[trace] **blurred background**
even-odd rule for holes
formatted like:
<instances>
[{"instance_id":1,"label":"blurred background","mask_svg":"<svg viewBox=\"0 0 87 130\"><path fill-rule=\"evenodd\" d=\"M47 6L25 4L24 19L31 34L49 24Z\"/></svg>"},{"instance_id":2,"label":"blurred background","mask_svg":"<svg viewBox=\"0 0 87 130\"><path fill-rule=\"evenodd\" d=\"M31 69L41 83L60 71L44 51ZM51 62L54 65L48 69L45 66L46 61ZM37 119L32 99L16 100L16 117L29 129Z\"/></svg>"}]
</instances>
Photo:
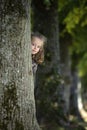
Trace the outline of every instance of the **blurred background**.
<instances>
[{"instance_id":1,"label":"blurred background","mask_svg":"<svg viewBox=\"0 0 87 130\"><path fill-rule=\"evenodd\" d=\"M37 117L39 124L42 129L43 130L49 130L47 129L54 130L87 130L87 0L36 0L32 0L31 11L31 19L32 31L38 31L43 34L47 37L47 42L45 45L45 60L43 64L38 66L38 70L36 78L35 92L36 110Z\"/></svg>"}]
</instances>

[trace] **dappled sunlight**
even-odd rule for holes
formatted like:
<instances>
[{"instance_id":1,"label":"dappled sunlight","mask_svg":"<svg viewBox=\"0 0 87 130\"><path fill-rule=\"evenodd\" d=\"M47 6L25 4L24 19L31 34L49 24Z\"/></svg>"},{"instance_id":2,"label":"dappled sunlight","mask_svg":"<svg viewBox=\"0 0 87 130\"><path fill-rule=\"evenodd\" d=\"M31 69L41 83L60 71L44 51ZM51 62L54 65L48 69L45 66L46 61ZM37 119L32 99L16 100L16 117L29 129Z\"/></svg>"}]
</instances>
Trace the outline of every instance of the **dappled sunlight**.
<instances>
[{"instance_id":1,"label":"dappled sunlight","mask_svg":"<svg viewBox=\"0 0 87 130\"><path fill-rule=\"evenodd\" d=\"M81 95L81 82L79 80L78 85L78 93L77 91L78 97L77 101L78 103L78 109L82 118L84 121L85 122L87 123L87 110L86 112L83 106ZM87 130L87 126L85 126L85 129Z\"/></svg>"},{"instance_id":2,"label":"dappled sunlight","mask_svg":"<svg viewBox=\"0 0 87 130\"><path fill-rule=\"evenodd\" d=\"M84 109L84 108L80 109L79 110L79 111L81 115L85 122L87 122L87 113Z\"/></svg>"}]
</instances>

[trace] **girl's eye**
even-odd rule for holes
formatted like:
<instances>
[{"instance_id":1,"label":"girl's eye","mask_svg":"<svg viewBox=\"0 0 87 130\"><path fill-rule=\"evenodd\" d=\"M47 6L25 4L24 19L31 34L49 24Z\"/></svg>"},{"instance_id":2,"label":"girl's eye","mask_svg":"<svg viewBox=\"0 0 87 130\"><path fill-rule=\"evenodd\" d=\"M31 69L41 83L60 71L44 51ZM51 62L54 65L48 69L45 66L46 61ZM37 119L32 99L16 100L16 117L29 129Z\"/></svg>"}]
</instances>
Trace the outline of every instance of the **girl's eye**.
<instances>
[{"instance_id":1,"label":"girl's eye","mask_svg":"<svg viewBox=\"0 0 87 130\"><path fill-rule=\"evenodd\" d=\"M36 47L39 48L40 48L40 46Z\"/></svg>"},{"instance_id":2,"label":"girl's eye","mask_svg":"<svg viewBox=\"0 0 87 130\"><path fill-rule=\"evenodd\" d=\"M34 46L34 43L31 44Z\"/></svg>"}]
</instances>

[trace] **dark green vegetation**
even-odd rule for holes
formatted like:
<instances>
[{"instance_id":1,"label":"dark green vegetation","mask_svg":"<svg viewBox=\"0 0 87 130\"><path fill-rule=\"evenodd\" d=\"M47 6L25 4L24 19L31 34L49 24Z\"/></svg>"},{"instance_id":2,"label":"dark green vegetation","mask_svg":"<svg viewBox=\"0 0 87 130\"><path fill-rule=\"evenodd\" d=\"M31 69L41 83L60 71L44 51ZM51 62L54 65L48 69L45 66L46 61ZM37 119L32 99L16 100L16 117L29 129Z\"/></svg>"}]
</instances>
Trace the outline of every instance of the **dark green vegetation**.
<instances>
[{"instance_id":1,"label":"dark green vegetation","mask_svg":"<svg viewBox=\"0 0 87 130\"><path fill-rule=\"evenodd\" d=\"M79 107L80 103L83 105L85 110L86 110L86 106L87 102L86 100L87 92L87 87L86 89L87 83L87 68L87 43L86 45L87 39L87 35L86 37L87 31L87 0L67 0L69 1L61 0L42 0L44 1L37 0L33 0L32 5L33 19L32 30L37 30L44 34L46 37L47 35L48 40L45 47L45 61L43 65L39 66L38 72L37 75L37 87L35 91L36 96L37 116L39 123L42 128L46 130L50 129L55 130L60 129L72 129L77 130L81 129L82 130L85 128L86 122L82 124L79 122L84 122L84 120L79 111ZM78 102L79 98L78 94L82 100L83 101L79 103ZM78 87L81 82L81 90L79 91Z\"/></svg>"}]
</instances>

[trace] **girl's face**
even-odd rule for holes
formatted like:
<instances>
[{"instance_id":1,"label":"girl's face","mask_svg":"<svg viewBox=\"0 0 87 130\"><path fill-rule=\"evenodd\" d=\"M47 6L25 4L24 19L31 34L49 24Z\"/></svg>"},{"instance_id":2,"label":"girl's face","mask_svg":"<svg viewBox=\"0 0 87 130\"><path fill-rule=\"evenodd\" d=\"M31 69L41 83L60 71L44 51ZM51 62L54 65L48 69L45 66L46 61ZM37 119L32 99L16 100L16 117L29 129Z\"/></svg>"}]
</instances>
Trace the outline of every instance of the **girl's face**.
<instances>
[{"instance_id":1,"label":"girl's face","mask_svg":"<svg viewBox=\"0 0 87 130\"><path fill-rule=\"evenodd\" d=\"M43 45L43 41L37 37L32 37L31 44L32 42L32 54L37 54Z\"/></svg>"}]
</instances>

